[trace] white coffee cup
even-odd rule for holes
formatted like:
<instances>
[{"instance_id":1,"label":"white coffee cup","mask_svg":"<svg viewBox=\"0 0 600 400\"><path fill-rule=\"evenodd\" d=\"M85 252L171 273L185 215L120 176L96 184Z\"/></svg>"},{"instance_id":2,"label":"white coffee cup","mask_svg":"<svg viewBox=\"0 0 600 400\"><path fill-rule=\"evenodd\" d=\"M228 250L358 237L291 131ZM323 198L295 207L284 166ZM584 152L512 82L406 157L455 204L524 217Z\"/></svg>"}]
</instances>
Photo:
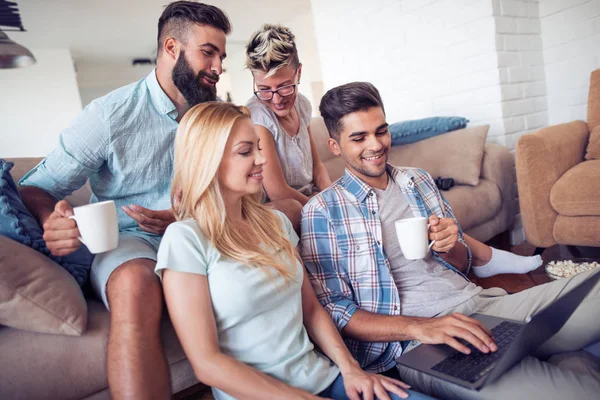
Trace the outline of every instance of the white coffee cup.
<instances>
[{"instance_id":1,"label":"white coffee cup","mask_svg":"<svg viewBox=\"0 0 600 400\"><path fill-rule=\"evenodd\" d=\"M81 236L78 238L88 249L92 254L96 254L108 251L117 247L119 236L117 213L114 201L109 201L99 202L73 208L74 216L68 217L75 220Z\"/></svg>"},{"instance_id":2,"label":"white coffee cup","mask_svg":"<svg viewBox=\"0 0 600 400\"><path fill-rule=\"evenodd\" d=\"M430 224L427 223L427 218L423 217L414 217L395 221L395 226L399 245L405 258L409 260L415 260L424 258L435 241L429 243L428 231Z\"/></svg>"}]
</instances>

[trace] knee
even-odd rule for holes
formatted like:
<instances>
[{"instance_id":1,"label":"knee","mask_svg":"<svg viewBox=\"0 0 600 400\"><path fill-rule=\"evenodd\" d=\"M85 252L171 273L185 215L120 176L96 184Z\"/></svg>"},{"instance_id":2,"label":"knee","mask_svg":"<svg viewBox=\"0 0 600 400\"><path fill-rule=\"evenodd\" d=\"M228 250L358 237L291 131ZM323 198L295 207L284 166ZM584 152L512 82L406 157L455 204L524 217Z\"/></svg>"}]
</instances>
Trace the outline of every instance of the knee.
<instances>
[{"instance_id":1,"label":"knee","mask_svg":"<svg viewBox=\"0 0 600 400\"><path fill-rule=\"evenodd\" d=\"M135 313L138 310L143 310L147 313L158 314L159 318L162 311L162 288L159 280L154 271L155 262L148 259L135 259L127 262L118 267L111 275L107 283L106 292L111 311L124 310L130 310Z\"/></svg>"}]
</instances>

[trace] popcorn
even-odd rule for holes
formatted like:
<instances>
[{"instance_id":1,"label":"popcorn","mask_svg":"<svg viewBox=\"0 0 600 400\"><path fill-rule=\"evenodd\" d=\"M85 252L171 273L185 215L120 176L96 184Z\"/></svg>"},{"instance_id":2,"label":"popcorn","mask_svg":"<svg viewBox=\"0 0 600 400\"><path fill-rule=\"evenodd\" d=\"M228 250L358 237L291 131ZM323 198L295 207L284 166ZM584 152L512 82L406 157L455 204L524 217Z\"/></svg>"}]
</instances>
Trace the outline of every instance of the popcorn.
<instances>
[{"instance_id":1,"label":"popcorn","mask_svg":"<svg viewBox=\"0 0 600 400\"><path fill-rule=\"evenodd\" d=\"M600 267L600 263L595 261L589 262L576 263L570 260L564 260L562 261L552 261L546 265L546 269L547 273L551 274L551 277L556 279L559 278L569 278L581 272L587 271L595 268Z\"/></svg>"}]
</instances>

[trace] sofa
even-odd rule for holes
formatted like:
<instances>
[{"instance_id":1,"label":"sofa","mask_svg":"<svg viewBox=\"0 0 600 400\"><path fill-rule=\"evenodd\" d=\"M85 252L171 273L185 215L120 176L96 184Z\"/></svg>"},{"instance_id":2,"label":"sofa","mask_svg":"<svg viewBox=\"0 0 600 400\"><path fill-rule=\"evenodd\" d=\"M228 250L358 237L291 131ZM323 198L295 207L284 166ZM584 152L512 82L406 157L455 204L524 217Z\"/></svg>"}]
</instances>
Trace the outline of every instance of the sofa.
<instances>
[{"instance_id":1,"label":"sofa","mask_svg":"<svg viewBox=\"0 0 600 400\"><path fill-rule=\"evenodd\" d=\"M109 315L103 304L90 293L86 293L87 313L87 328L80 337L40 333L0 326L0 398L33 400L52 399L110 399L105 369L106 361L106 348L109 326ZM515 195L514 161L509 151L504 147L493 144L485 144L486 126L470 132L441 135L445 138L433 138L417 143L392 148L389 160L391 164L417 166L429 171L443 174L472 184L458 184L444 194L452 205L458 219L465 231L474 237L484 241L510 228L513 222L516 208ZM199 384L179 344L166 315L162 325L162 337L170 368L173 393L199 392L208 389ZM311 123L311 131L319 149L319 153L333 179L340 177L344 170L343 161L332 154L327 147L328 134L321 118L314 118ZM13 179L18 180L40 160L36 158L11 159L16 164L12 171ZM88 203L91 189L86 185L67 199L74 206ZM452 165L457 175L452 176L452 168L441 169L440 158ZM464 140L470 144L472 154L461 153ZM451 150L452 143L462 148L456 151ZM440 156L428 157L425 153L436 154ZM458 159L451 159L455 152ZM471 176L464 177L466 170ZM474 161L468 162L470 155Z\"/></svg>"},{"instance_id":2,"label":"sofa","mask_svg":"<svg viewBox=\"0 0 600 400\"><path fill-rule=\"evenodd\" d=\"M570 246L600 246L600 68L592 72L588 103L588 121L575 121L544 128L520 138L516 148L516 167L522 220L528 242L538 247L538 252L545 248L558 244Z\"/></svg>"},{"instance_id":3,"label":"sofa","mask_svg":"<svg viewBox=\"0 0 600 400\"><path fill-rule=\"evenodd\" d=\"M434 177L453 178L457 184L449 190L442 192L450 204L464 232L481 241L485 242L510 229L513 225L518 208L514 167L514 158L508 149L500 145L486 142L487 125L452 132L417 142L399 146L392 146L389 155L389 163L396 166L419 167L430 173ZM333 180L342 176L344 172L344 163L342 159L333 155L326 144L329 136L322 117L312 118L310 129L321 159Z\"/></svg>"},{"instance_id":4,"label":"sofa","mask_svg":"<svg viewBox=\"0 0 600 400\"><path fill-rule=\"evenodd\" d=\"M25 400L110 399L106 374L106 350L110 321L108 312L100 300L96 299L89 288L84 287L87 310L87 329L79 336L73 336L35 332L0 326L0 399ZM173 393L185 393L191 390L198 391L207 390L195 377L192 367L187 360L166 314L161 327L163 345L169 365ZM16 182L39 162L38 158L6 159L15 163L11 173ZM87 184L67 199L74 206L86 204L90 197L90 189Z\"/></svg>"}]
</instances>

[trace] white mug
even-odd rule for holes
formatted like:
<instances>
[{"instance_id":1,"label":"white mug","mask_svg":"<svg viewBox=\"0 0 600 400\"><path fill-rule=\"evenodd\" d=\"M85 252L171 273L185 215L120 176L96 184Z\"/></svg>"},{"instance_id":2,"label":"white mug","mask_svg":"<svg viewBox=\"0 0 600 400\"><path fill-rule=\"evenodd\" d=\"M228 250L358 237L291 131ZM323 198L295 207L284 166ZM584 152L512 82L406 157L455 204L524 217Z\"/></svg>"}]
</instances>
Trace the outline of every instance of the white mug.
<instances>
[{"instance_id":1,"label":"white mug","mask_svg":"<svg viewBox=\"0 0 600 400\"><path fill-rule=\"evenodd\" d=\"M404 256L407 260L415 260L424 258L435 241L428 243L429 239L428 231L430 226L427 222L427 218L423 217L414 217L395 221L395 225L398 242Z\"/></svg>"},{"instance_id":2,"label":"white mug","mask_svg":"<svg viewBox=\"0 0 600 400\"><path fill-rule=\"evenodd\" d=\"M114 201L109 201L99 202L73 208L74 216L68 217L75 220L81 236L78 238L88 249L92 254L96 254L108 251L117 247L119 236L117 213Z\"/></svg>"}]
</instances>

